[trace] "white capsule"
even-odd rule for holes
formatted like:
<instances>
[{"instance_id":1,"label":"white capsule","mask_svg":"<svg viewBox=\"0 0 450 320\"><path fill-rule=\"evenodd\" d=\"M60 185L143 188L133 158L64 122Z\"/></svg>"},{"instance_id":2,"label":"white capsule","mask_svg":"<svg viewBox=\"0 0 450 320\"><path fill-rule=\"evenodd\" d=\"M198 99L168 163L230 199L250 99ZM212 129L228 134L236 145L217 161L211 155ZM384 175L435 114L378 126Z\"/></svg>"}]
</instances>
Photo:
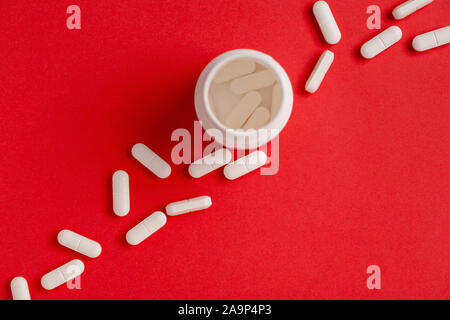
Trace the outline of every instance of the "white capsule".
<instances>
[{"instance_id":1,"label":"white capsule","mask_svg":"<svg viewBox=\"0 0 450 320\"><path fill-rule=\"evenodd\" d=\"M18 277L13 278L10 284L13 300L31 300L28 285L26 279L23 277L18 276Z\"/></svg>"},{"instance_id":2,"label":"white capsule","mask_svg":"<svg viewBox=\"0 0 450 320\"><path fill-rule=\"evenodd\" d=\"M272 100L270 114L271 112L271 119L273 119L278 112L279 109L281 105L282 95L282 91L281 87L279 83L277 83L273 86L272 95Z\"/></svg>"},{"instance_id":3,"label":"white capsule","mask_svg":"<svg viewBox=\"0 0 450 320\"><path fill-rule=\"evenodd\" d=\"M66 229L59 232L57 237L58 243L65 247L66 247L89 257L94 258L98 257L101 253L102 249L101 245L97 242L83 236L72 231Z\"/></svg>"},{"instance_id":4,"label":"white capsule","mask_svg":"<svg viewBox=\"0 0 450 320\"><path fill-rule=\"evenodd\" d=\"M171 216L175 216L195 211L197 211L209 208L212 204L211 198L208 196L202 196L194 198L171 203L166 206L166 211L167 215Z\"/></svg>"},{"instance_id":5,"label":"white capsule","mask_svg":"<svg viewBox=\"0 0 450 320\"><path fill-rule=\"evenodd\" d=\"M417 51L423 51L427 50L450 43L450 25L439 29L416 36L413 40L412 44L413 48Z\"/></svg>"},{"instance_id":6,"label":"white capsule","mask_svg":"<svg viewBox=\"0 0 450 320\"><path fill-rule=\"evenodd\" d=\"M263 70L265 71L260 71L232 80L230 84L231 89L234 93L238 94L242 94L250 91L255 90L261 89L272 85L275 83L276 79L273 73L269 70Z\"/></svg>"},{"instance_id":7,"label":"white capsule","mask_svg":"<svg viewBox=\"0 0 450 320\"><path fill-rule=\"evenodd\" d=\"M410 0L401 4L395 8L394 9L392 13L395 19L400 20L398 19L402 19L418 10L431 3L434 0Z\"/></svg>"},{"instance_id":8,"label":"white capsule","mask_svg":"<svg viewBox=\"0 0 450 320\"><path fill-rule=\"evenodd\" d=\"M226 117L224 121L225 125L231 128L237 129L242 127L242 126L259 104L261 103L262 99L261 95L255 91L250 91L242 98L236 106L234 106L230 113Z\"/></svg>"},{"instance_id":9,"label":"white capsule","mask_svg":"<svg viewBox=\"0 0 450 320\"><path fill-rule=\"evenodd\" d=\"M329 6L326 1L317 1L313 7L313 12L318 24L325 39L327 43L332 44L337 44L341 38L341 34L333 15Z\"/></svg>"},{"instance_id":10,"label":"white capsule","mask_svg":"<svg viewBox=\"0 0 450 320\"><path fill-rule=\"evenodd\" d=\"M130 206L129 183L129 177L127 173L122 170L117 170L113 175L112 179L113 199L113 209L114 213L118 216L124 216L128 214L130 210Z\"/></svg>"},{"instance_id":11,"label":"white capsule","mask_svg":"<svg viewBox=\"0 0 450 320\"><path fill-rule=\"evenodd\" d=\"M206 156L191 163L188 170L190 175L195 178L199 178L225 165L230 162L232 158L232 154L229 150L224 148L211 153Z\"/></svg>"},{"instance_id":12,"label":"white capsule","mask_svg":"<svg viewBox=\"0 0 450 320\"><path fill-rule=\"evenodd\" d=\"M306 83L305 88L306 91L312 93L316 92L323 80L325 75L329 69L334 59L334 53L328 50L327 50L322 53L311 74Z\"/></svg>"},{"instance_id":13,"label":"white capsule","mask_svg":"<svg viewBox=\"0 0 450 320\"><path fill-rule=\"evenodd\" d=\"M75 259L60 267L55 269L44 275L41 279L41 284L43 288L47 290L51 290L77 277L82 274L85 268L84 264L81 260Z\"/></svg>"},{"instance_id":14,"label":"white capsule","mask_svg":"<svg viewBox=\"0 0 450 320\"><path fill-rule=\"evenodd\" d=\"M261 167L266 164L267 160L266 154L262 151L258 150L251 153L246 156L239 159L225 166L224 170L224 174L227 179L233 180L242 176Z\"/></svg>"},{"instance_id":15,"label":"white capsule","mask_svg":"<svg viewBox=\"0 0 450 320\"><path fill-rule=\"evenodd\" d=\"M258 107L251 115L242 128L244 130L255 129L255 130L260 128L267 124L270 119L270 113L267 107Z\"/></svg>"},{"instance_id":16,"label":"white capsule","mask_svg":"<svg viewBox=\"0 0 450 320\"><path fill-rule=\"evenodd\" d=\"M167 178L171 172L171 168L169 164L161 158L154 152L142 143L136 143L132 149L132 153L133 157L137 160L157 176L160 178Z\"/></svg>"},{"instance_id":17,"label":"white capsule","mask_svg":"<svg viewBox=\"0 0 450 320\"><path fill-rule=\"evenodd\" d=\"M360 51L362 56L367 59L371 59L394 44L400 40L402 36L402 32L400 28L396 26L391 26L367 42L362 46Z\"/></svg>"},{"instance_id":18,"label":"white capsule","mask_svg":"<svg viewBox=\"0 0 450 320\"><path fill-rule=\"evenodd\" d=\"M228 63L219 70L214 77L213 81L216 83L222 83L251 73L255 71L256 65L254 61L248 60L237 60Z\"/></svg>"},{"instance_id":19,"label":"white capsule","mask_svg":"<svg viewBox=\"0 0 450 320\"><path fill-rule=\"evenodd\" d=\"M131 245L135 245L139 244L147 238L166 224L167 219L166 215L162 212L156 211L149 216L141 222L127 232L126 237L127 242Z\"/></svg>"}]
</instances>

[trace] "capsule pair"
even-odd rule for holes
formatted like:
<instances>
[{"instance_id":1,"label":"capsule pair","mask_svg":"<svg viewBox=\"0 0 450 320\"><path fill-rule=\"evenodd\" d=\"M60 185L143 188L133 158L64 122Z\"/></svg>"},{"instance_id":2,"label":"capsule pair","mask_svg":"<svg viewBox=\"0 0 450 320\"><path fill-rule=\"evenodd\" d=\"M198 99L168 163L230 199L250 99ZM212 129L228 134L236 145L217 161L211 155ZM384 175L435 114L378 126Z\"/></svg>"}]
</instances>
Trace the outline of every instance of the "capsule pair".
<instances>
[{"instance_id":1,"label":"capsule pair","mask_svg":"<svg viewBox=\"0 0 450 320\"><path fill-rule=\"evenodd\" d=\"M361 48L361 54L364 58L371 59L391 46L400 40L402 36L402 32L400 28L396 26L392 26L382 32L364 44ZM450 43L450 25L442 28L419 35L414 38L412 44L413 48L417 51L424 51Z\"/></svg>"},{"instance_id":2,"label":"capsule pair","mask_svg":"<svg viewBox=\"0 0 450 320\"><path fill-rule=\"evenodd\" d=\"M165 225L167 221L166 215L160 211L156 211L127 232L126 237L126 241L131 245L137 245L149 237ZM205 209L210 207L212 203L210 196L202 196L194 198L171 203L166 206L166 213L170 216L174 216L182 214Z\"/></svg>"},{"instance_id":3,"label":"capsule pair","mask_svg":"<svg viewBox=\"0 0 450 320\"><path fill-rule=\"evenodd\" d=\"M130 206L129 175L123 170L117 170L112 177L113 207L114 213L118 216L126 216L130 210ZM152 150L142 143L137 143L132 148L132 156L158 177L163 179L168 177L171 172L171 168L169 164L160 157Z\"/></svg>"},{"instance_id":4,"label":"capsule pair","mask_svg":"<svg viewBox=\"0 0 450 320\"><path fill-rule=\"evenodd\" d=\"M192 177L197 178L201 177L225 165L224 172L225 177L230 180L234 180L263 166L267 163L267 155L262 151L255 151L235 161L230 163L232 156L231 152L227 149L220 149L204 157L193 162L189 167L189 172Z\"/></svg>"},{"instance_id":5,"label":"capsule pair","mask_svg":"<svg viewBox=\"0 0 450 320\"><path fill-rule=\"evenodd\" d=\"M85 267L83 262L79 259L75 259L55 269L44 275L41 279L41 283L42 287L48 290L51 290L81 275L84 271ZM74 232L69 230L63 230L58 233L57 239L59 244L89 257L93 258L98 257L101 253L102 249L99 243Z\"/></svg>"}]
</instances>

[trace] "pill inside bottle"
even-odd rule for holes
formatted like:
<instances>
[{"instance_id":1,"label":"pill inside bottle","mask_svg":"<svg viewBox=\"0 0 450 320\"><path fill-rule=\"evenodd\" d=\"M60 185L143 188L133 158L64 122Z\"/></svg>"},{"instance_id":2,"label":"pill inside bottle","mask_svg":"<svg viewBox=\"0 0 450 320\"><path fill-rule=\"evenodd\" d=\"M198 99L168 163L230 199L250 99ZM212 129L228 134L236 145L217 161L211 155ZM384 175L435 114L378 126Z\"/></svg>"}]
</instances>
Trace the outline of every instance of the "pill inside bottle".
<instances>
[{"instance_id":1,"label":"pill inside bottle","mask_svg":"<svg viewBox=\"0 0 450 320\"><path fill-rule=\"evenodd\" d=\"M209 103L212 111L217 119L226 127L231 129L252 130L256 130L264 127L273 119L278 112L281 102L280 85L276 76L272 71L262 64L250 59L236 59L228 62L224 65L220 67L214 75L208 91Z\"/></svg>"}]
</instances>

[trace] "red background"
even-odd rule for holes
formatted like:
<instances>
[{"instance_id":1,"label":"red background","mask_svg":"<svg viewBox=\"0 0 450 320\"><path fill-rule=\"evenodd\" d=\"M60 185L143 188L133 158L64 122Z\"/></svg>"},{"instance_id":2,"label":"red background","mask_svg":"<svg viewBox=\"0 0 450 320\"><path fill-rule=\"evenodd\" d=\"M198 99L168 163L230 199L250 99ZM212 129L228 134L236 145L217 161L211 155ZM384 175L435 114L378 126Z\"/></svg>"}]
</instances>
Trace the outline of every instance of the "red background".
<instances>
[{"instance_id":1,"label":"red background","mask_svg":"<svg viewBox=\"0 0 450 320\"><path fill-rule=\"evenodd\" d=\"M311 13L313 1L287 0L189 0L177 1L153 0L39 1L9 0L0 3L0 148L0 257L0 299L10 299L9 281L18 274L28 278L32 299L309 299L450 298L450 166L450 142L449 45L420 54L410 48L414 36L449 24L450 1L437 1L399 22L389 15L402 0L328 0L343 35L340 43L331 47L324 42ZM235 181L227 181L220 170L196 181L188 176L186 165L172 165L172 176L160 181L130 156L131 145L142 141L168 160L174 143L169 138L175 128L193 129L194 111L193 96L196 80L204 66L219 53L235 48L250 48L270 54L285 68L293 84L295 100L292 116L280 138L280 173L266 177L255 173ZM169 218L166 226L136 248L124 243L125 232L152 212L163 209L169 202L205 194L212 196L213 205L208 211ZM366 28L366 8L372 4L380 5L382 30L395 23L403 29L403 40L370 61L359 57L359 47L380 31ZM40 276L74 258L81 258L86 264L81 290L68 290L64 285L50 292L40 288ZM101 242L104 251L100 257L92 260L57 245L56 234L65 227ZM119 168L130 173L131 213L123 218L113 215L111 200L111 174ZM320 89L313 96L304 92L304 84L321 52L327 48L335 52L335 60ZM66 29L66 7L72 3L82 7L82 30ZM373 263L381 267L382 290L368 290L366 268Z\"/></svg>"}]
</instances>

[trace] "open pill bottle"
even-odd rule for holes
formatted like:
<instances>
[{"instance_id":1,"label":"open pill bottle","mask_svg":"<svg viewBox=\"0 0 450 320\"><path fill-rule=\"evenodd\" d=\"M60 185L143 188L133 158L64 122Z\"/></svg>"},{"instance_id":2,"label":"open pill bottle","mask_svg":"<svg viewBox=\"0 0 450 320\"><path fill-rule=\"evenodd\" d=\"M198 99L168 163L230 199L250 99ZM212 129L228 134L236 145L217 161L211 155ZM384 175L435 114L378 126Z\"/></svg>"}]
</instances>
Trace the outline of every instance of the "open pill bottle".
<instances>
[{"instance_id":1,"label":"open pill bottle","mask_svg":"<svg viewBox=\"0 0 450 320\"><path fill-rule=\"evenodd\" d=\"M293 103L293 94L291 82L284 69L271 56L255 50L245 49L239 49L226 52L213 59L203 70L196 84L194 101L197 116L206 132L211 137L217 142L230 149L254 149L268 142L277 136L285 126L291 114Z\"/></svg>"}]
</instances>

